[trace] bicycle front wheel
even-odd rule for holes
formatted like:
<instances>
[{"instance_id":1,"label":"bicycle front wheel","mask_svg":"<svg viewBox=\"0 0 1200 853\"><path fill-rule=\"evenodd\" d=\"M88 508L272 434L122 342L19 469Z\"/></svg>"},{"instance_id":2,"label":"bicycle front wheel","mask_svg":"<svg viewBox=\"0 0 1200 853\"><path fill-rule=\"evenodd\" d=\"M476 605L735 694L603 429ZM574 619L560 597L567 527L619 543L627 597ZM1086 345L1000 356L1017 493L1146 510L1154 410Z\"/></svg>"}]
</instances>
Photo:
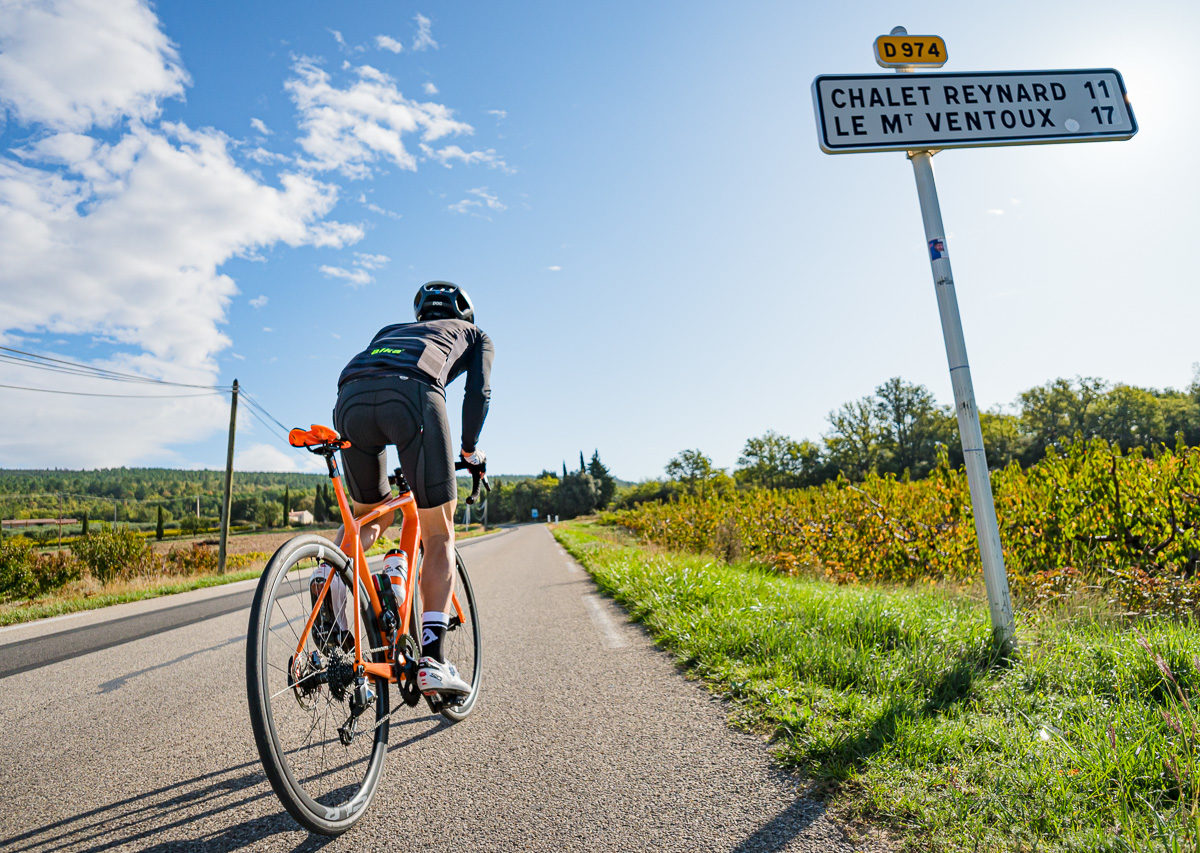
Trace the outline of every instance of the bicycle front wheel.
<instances>
[{"instance_id":1,"label":"bicycle front wheel","mask_svg":"<svg viewBox=\"0 0 1200 853\"><path fill-rule=\"evenodd\" d=\"M336 546L320 536L308 534L289 539L272 557L261 577L250 613L246 667L250 719L267 778L288 812L309 831L338 836L362 817L382 775L388 740L389 683L369 678L359 684L354 670L353 605L349 560ZM343 585L335 597L336 579L325 594L331 609L319 612L298 656L296 650L313 610L309 579L322 561L330 565ZM359 582L363 659L384 663L387 651L365 588Z\"/></svg>"}]
</instances>

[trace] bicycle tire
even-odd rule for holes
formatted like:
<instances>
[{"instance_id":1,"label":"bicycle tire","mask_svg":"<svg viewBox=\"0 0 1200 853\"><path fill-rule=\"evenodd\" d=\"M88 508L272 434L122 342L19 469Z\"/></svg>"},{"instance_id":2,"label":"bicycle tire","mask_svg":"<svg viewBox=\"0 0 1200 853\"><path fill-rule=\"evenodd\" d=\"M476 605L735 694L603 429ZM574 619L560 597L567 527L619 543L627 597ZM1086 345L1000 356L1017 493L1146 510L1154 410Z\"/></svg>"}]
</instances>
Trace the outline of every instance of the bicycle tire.
<instances>
[{"instance_id":1,"label":"bicycle tire","mask_svg":"<svg viewBox=\"0 0 1200 853\"><path fill-rule=\"evenodd\" d=\"M470 693L452 702L444 702L437 707L444 717L454 722L460 722L472 713L479 695L482 681L482 641L474 592L464 562L456 548L455 552L456 566L455 590L465 619L461 624L456 624L455 614L451 614L451 624L443 640L443 650L445 658L455 664L460 674L471 686Z\"/></svg>"},{"instance_id":2,"label":"bicycle tire","mask_svg":"<svg viewBox=\"0 0 1200 853\"><path fill-rule=\"evenodd\" d=\"M307 830L332 837L347 831L364 815L381 778L388 745L390 689L387 680L367 679L376 694L355 722L361 730L346 745L334 727L348 719L355 681L345 682L347 656L353 664L353 651L346 653L343 637L317 637L316 626L305 643L305 661L315 650L324 656L324 669L313 667L299 680L314 679L303 688L289 676L290 660L312 608L308 587L308 569L324 559L347 581L349 560L341 550L319 535L307 534L288 539L273 555L261 577L250 612L246 666L248 703L255 740L269 782L287 811ZM364 586L359 582L365 660L386 661L381 634ZM347 625L352 631L352 595L346 601ZM305 708L301 695L313 707Z\"/></svg>"}]
</instances>

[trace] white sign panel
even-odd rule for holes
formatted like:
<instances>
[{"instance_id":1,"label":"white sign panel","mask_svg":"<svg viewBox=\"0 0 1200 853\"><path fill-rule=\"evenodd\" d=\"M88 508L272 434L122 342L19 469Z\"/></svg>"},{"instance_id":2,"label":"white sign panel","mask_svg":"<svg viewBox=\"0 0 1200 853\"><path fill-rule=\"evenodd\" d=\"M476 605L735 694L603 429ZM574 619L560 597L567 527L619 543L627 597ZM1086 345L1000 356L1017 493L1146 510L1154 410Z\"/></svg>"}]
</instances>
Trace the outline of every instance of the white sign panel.
<instances>
[{"instance_id":1,"label":"white sign panel","mask_svg":"<svg viewBox=\"0 0 1200 853\"><path fill-rule=\"evenodd\" d=\"M1114 68L1031 72L945 73L870 75L820 75L812 83L820 147L827 153L934 149L1039 143L1126 140L1138 131L1120 74Z\"/></svg>"}]
</instances>

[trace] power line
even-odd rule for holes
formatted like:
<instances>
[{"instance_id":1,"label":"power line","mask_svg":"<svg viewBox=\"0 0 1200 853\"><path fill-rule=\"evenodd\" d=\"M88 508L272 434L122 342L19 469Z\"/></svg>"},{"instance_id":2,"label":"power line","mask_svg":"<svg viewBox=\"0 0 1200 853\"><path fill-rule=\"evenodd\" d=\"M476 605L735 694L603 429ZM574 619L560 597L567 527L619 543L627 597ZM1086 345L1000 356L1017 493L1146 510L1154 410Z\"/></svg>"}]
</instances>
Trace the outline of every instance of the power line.
<instances>
[{"instance_id":1,"label":"power line","mask_svg":"<svg viewBox=\"0 0 1200 853\"><path fill-rule=\"evenodd\" d=\"M137 382L180 387L197 388L209 390L225 390L224 386L174 382L121 371L97 367L65 359L42 355L0 345L0 360L19 364L23 366L55 372L70 373L115 381Z\"/></svg>"},{"instance_id":2,"label":"power line","mask_svg":"<svg viewBox=\"0 0 1200 853\"><path fill-rule=\"evenodd\" d=\"M0 384L0 388L58 394L63 395L112 398L172 399L214 396L223 392L217 391L211 391L198 393L178 394L110 394L68 391L27 386Z\"/></svg>"},{"instance_id":3,"label":"power line","mask_svg":"<svg viewBox=\"0 0 1200 853\"><path fill-rule=\"evenodd\" d=\"M290 433L290 429L273 416L268 410L251 395L242 388L241 393L244 399L253 407L258 409L286 434Z\"/></svg>"}]
</instances>

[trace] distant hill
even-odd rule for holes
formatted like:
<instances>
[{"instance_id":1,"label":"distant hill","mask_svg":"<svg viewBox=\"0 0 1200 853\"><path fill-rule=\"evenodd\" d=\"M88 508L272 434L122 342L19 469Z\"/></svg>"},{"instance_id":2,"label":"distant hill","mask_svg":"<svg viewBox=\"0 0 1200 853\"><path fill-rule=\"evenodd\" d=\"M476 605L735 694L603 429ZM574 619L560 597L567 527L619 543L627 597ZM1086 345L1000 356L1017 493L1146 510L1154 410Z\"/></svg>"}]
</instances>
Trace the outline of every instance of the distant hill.
<instances>
[{"instance_id":1,"label":"distant hill","mask_svg":"<svg viewBox=\"0 0 1200 853\"><path fill-rule=\"evenodd\" d=\"M219 518L225 471L160 468L112 468L89 470L49 469L0 469L0 519L88 516L92 520L114 520L144 524L155 522L160 505L168 521L198 514L203 518ZM326 475L311 473L254 472L236 471L233 483L233 518L253 519L260 503L283 503L286 494L291 509L312 509L318 488L328 483ZM509 483L537 476L533 474L491 474L492 481ZM470 482L465 474L459 481Z\"/></svg>"}]
</instances>

